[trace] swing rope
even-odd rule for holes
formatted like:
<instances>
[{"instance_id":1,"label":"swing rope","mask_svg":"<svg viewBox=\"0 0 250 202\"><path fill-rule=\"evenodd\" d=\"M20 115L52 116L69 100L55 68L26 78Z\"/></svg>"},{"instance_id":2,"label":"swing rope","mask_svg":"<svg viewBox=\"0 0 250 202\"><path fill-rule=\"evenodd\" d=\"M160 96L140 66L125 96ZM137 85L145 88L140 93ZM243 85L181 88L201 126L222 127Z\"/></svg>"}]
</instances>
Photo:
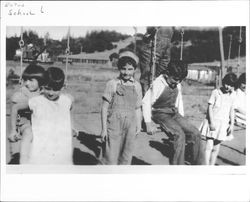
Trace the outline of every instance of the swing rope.
<instances>
[{"instance_id":1,"label":"swing rope","mask_svg":"<svg viewBox=\"0 0 250 202\"><path fill-rule=\"evenodd\" d=\"M180 61L182 61L183 57L183 46L184 32L184 28L182 28L181 31L181 46L180 57Z\"/></svg>"},{"instance_id":2,"label":"swing rope","mask_svg":"<svg viewBox=\"0 0 250 202\"><path fill-rule=\"evenodd\" d=\"M23 27L21 27L21 38L19 42L20 50L21 50L20 61L20 73L19 82L21 85L22 78L23 64L23 49L24 45L23 36Z\"/></svg>"},{"instance_id":3,"label":"swing rope","mask_svg":"<svg viewBox=\"0 0 250 202\"><path fill-rule=\"evenodd\" d=\"M68 28L67 41L66 56L66 61L65 76L65 85L67 88L67 84L68 80L67 82L68 76L68 58L70 51L69 41L70 39L70 27Z\"/></svg>"}]
</instances>

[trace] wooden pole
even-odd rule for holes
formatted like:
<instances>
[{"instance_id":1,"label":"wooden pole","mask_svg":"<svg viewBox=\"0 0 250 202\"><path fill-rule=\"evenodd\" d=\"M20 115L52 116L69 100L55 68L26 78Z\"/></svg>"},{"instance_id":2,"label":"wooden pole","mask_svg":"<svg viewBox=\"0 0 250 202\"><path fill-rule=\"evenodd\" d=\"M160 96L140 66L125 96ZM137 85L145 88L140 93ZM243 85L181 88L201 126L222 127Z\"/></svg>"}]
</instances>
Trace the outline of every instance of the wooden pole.
<instances>
[{"instance_id":1,"label":"wooden pole","mask_svg":"<svg viewBox=\"0 0 250 202\"><path fill-rule=\"evenodd\" d=\"M229 67L229 62L231 54L231 49L232 39L232 35L229 35L230 38L229 45L228 57L227 62L227 67Z\"/></svg>"},{"instance_id":2,"label":"wooden pole","mask_svg":"<svg viewBox=\"0 0 250 202\"><path fill-rule=\"evenodd\" d=\"M68 58L70 51L69 41L70 39L70 26L68 29L67 39L67 43L66 56L66 66L65 73L66 77L65 75L65 82L67 86L67 82L68 68Z\"/></svg>"},{"instance_id":3,"label":"wooden pole","mask_svg":"<svg viewBox=\"0 0 250 202\"><path fill-rule=\"evenodd\" d=\"M224 28L220 27L219 28L219 39L220 47L221 63L221 70L219 76L219 83L220 87L222 83L222 78L224 77L225 73L225 68L224 55L223 40L222 29Z\"/></svg>"},{"instance_id":4,"label":"wooden pole","mask_svg":"<svg viewBox=\"0 0 250 202\"><path fill-rule=\"evenodd\" d=\"M134 35L134 52L136 55L136 50L137 48L136 45L137 47L136 40L137 35L136 37L137 33L137 27L133 27L135 32Z\"/></svg>"},{"instance_id":5,"label":"wooden pole","mask_svg":"<svg viewBox=\"0 0 250 202\"><path fill-rule=\"evenodd\" d=\"M240 60L240 54L241 48L242 36L241 38L242 27L240 27L239 36L239 40L238 55L237 70L237 76L239 76L239 72Z\"/></svg>"},{"instance_id":6,"label":"wooden pole","mask_svg":"<svg viewBox=\"0 0 250 202\"><path fill-rule=\"evenodd\" d=\"M20 70L20 83L22 79L22 75L23 63L23 27L21 27L21 38L20 43L21 41L20 46L21 53L20 62L20 67L21 65Z\"/></svg>"}]
</instances>

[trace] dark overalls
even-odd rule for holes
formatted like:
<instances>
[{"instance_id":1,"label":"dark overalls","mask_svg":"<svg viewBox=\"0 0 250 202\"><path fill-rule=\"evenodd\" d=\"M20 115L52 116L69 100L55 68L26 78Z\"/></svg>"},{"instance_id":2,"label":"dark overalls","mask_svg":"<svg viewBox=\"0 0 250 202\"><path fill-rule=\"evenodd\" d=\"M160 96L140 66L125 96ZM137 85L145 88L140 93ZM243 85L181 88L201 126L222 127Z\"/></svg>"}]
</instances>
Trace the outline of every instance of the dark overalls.
<instances>
[{"instance_id":1,"label":"dark overalls","mask_svg":"<svg viewBox=\"0 0 250 202\"><path fill-rule=\"evenodd\" d=\"M108 113L107 124L107 131L106 150L104 156L103 163L110 165L127 165L131 164L132 156L134 148L136 135L136 110L137 94L134 86L128 86L120 84L117 84L117 89L112 99Z\"/></svg>"},{"instance_id":2,"label":"dark overalls","mask_svg":"<svg viewBox=\"0 0 250 202\"><path fill-rule=\"evenodd\" d=\"M201 137L200 133L198 129L188 122L188 120L179 114L175 105L176 100L178 93L178 89L176 88L173 89L167 86L166 86L163 92L153 105L152 115L152 119L155 123L159 124L168 135L173 142L173 155L170 159L170 163L174 165L184 165L185 161L185 148L186 140L188 143L192 143L191 164L198 165L203 164L204 159L203 148L201 141Z\"/></svg>"}]
</instances>

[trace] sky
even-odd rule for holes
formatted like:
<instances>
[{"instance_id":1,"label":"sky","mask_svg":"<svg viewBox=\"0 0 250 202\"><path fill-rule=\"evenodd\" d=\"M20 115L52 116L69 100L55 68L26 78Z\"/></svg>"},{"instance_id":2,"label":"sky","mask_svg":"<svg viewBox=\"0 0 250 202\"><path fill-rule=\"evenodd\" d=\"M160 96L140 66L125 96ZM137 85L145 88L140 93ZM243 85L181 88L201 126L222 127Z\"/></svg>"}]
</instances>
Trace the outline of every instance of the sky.
<instances>
[{"instance_id":1,"label":"sky","mask_svg":"<svg viewBox=\"0 0 250 202\"><path fill-rule=\"evenodd\" d=\"M103 27L97 27L77 26L74 26L70 27L70 35L73 37L85 37L86 33L89 32L96 30L100 31L101 30L108 30L112 31L113 30L123 34L134 35L135 31L134 27L129 27L123 26L117 27L119 26L113 27L109 26ZM66 37L69 27L65 26L36 26L38 27L32 26L23 26L23 31L27 30L31 30L36 32L39 36L40 37L44 37L46 33L49 33L49 38L57 40L61 40L61 39ZM7 37L18 36L20 36L21 32L21 27L15 26L8 26L6 29L6 33ZM137 29L137 33L145 33L146 29L146 27L136 27Z\"/></svg>"}]
</instances>

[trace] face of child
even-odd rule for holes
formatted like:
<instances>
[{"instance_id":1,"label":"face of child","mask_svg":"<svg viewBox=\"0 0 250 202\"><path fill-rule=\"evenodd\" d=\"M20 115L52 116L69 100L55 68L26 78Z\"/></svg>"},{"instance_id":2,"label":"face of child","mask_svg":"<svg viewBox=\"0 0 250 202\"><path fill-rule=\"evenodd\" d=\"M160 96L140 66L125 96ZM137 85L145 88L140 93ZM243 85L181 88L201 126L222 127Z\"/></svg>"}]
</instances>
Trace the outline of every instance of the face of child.
<instances>
[{"instance_id":1,"label":"face of child","mask_svg":"<svg viewBox=\"0 0 250 202\"><path fill-rule=\"evenodd\" d=\"M120 73L120 77L125 81L126 81L130 80L133 76L135 72L135 69L132 65L132 64L125 63L127 64L119 69Z\"/></svg>"},{"instance_id":2,"label":"face of child","mask_svg":"<svg viewBox=\"0 0 250 202\"><path fill-rule=\"evenodd\" d=\"M39 85L37 79L32 78L32 79L25 80L24 83L25 87L31 92L34 92L38 90L39 89Z\"/></svg>"},{"instance_id":3,"label":"face of child","mask_svg":"<svg viewBox=\"0 0 250 202\"><path fill-rule=\"evenodd\" d=\"M246 88L246 84L242 83L241 83L239 88L244 92L245 92Z\"/></svg>"},{"instance_id":4,"label":"face of child","mask_svg":"<svg viewBox=\"0 0 250 202\"><path fill-rule=\"evenodd\" d=\"M224 84L224 88L225 92L227 92L228 93L233 91L234 87L230 85L226 84Z\"/></svg>"},{"instance_id":5,"label":"face of child","mask_svg":"<svg viewBox=\"0 0 250 202\"><path fill-rule=\"evenodd\" d=\"M44 87L43 92L44 95L48 100L55 101L59 98L60 94L60 91L56 91L49 87Z\"/></svg>"},{"instance_id":6,"label":"face of child","mask_svg":"<svg viewBox=\"0 0 250 202\"><path fill-rule=\"evenodd\" d=\"M173 89L177 87L177 83L178 84L182 81L180 79L172 76L167 76L166 79L166 81L169 86L169 87Z\"/></svg>"}]
</instances>

